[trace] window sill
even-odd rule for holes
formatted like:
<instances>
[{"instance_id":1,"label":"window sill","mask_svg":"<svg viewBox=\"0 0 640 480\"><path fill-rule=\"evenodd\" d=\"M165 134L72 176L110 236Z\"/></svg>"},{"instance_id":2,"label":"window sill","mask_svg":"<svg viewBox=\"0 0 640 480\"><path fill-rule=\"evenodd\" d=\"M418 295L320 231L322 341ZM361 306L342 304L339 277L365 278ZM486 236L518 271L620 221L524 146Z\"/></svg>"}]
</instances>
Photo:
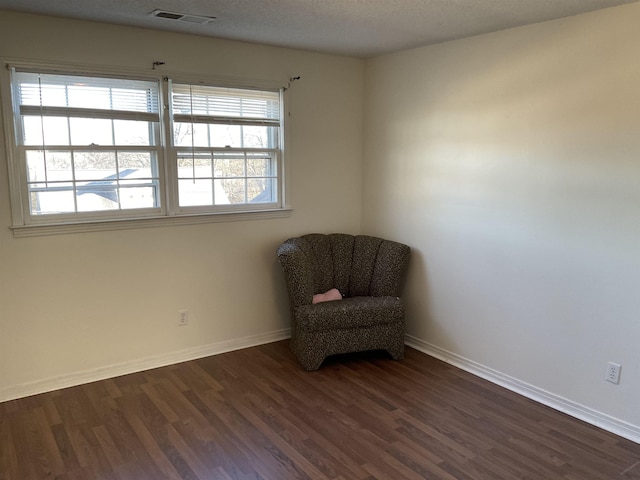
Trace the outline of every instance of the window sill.
<instances>
[{"instance_id":1,"label":"window sill","mask_svg":"<svg viewBox=\"0 0 640 480\"><path fill-rule=\"evenodd\" d=\"M12 226L13 236L17 238L53 235L118 230L161 227L174 226L180 226L233 221L246 221L285 218L290 217L293 210L289 208L275 210L253 211L172 216L142 218L84 222L37 225Z\"/></svg>"}]
</instances>

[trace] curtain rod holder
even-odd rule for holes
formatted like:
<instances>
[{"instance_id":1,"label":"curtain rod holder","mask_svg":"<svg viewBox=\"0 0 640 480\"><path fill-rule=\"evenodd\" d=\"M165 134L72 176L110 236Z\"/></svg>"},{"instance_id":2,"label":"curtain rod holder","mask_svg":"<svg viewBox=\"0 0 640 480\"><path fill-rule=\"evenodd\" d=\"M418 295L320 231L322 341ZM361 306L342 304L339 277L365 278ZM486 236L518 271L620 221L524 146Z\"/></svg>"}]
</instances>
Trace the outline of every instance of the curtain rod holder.
<instances>
[{"instance_id":1,"label":"curtain rod holder","mask_svg":"<svg viewBox=\"0 0 640 480\"><path fill-rule=\"evenodd\" d=\"M285 90L288 90L291 86L292 83L296 81L301 79L301 76L297 75L299 76L295 76L289 77L289 81L286 87L285 86Z\"/></svg>"}]
</instances>

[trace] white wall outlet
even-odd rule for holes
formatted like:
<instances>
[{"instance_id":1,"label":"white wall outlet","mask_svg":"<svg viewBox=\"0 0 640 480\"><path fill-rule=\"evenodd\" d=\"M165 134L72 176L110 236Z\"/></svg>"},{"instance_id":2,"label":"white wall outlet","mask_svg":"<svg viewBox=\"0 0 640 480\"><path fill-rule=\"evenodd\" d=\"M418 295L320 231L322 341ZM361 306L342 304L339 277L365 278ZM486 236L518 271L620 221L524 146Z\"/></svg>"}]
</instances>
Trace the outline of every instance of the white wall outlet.
<instances>
[{"instance_id":1,"label":"white wall outlet","mask_svg":"<svg viewBox=\"0 0 640 480\"><path fill-rule=\"evenodd\" d=\"M615 384L619 384L620 378L621 365L613 362L608 362L605 378L608 381Z\"/></svg>"},{"instance_id":2,"label":"white wall outlet","mask_svg":"<svg viewBox=\"0 0 640 480\"><path fill-rule=\"evenodd\" d=\"M189 321L189 314L188 310L179 310L178 315L179 315L178 320L178 324L179 326L183 326L188 325Z\"/></svg>"}]
</instances>

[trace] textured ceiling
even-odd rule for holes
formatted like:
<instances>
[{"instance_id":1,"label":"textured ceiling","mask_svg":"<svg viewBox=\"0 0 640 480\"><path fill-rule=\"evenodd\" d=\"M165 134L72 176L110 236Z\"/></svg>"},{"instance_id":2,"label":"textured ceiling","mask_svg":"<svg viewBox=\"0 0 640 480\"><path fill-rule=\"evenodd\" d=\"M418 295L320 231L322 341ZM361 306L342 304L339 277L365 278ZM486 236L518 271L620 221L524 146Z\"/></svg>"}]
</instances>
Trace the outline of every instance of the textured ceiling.
<instances>
[{"instance_id":1,"label":"textured ceiling","mask_svg":"<svg viewBox=\"0 0 640 480\"><path fill-rule=\"evenodd\" d=\"M573 15L637 1L633 0L63 0L0 0L0 10L12 10L76 18L181 32L338 54L367 57L381 54ZM153 17L149 13L157 9L218 18L209 24L201 25Z\"/></svg>"}]
</instances>

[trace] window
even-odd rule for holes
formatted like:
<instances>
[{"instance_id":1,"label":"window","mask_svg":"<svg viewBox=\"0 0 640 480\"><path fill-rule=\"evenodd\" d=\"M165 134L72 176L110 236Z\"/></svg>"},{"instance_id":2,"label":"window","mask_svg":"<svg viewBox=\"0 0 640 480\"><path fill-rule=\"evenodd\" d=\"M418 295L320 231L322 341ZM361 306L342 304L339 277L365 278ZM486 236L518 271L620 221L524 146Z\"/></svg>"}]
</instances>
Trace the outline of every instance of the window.
<instances>
[{"instance_id":1,"label":"window","mask_svg":"<svg viewBox=\"0 0 640 480\"><path fill-rule=\"evenodd\" d=\"M180 207L207 205L272 204L277 203L277 181L280 128L280 97L278 92L257 91L177 84L170 87L173 125L172 136L177 158L178 195Z\"/></svg>"},{"instance_id":2,"label":"window","mask_svg":"<svg viewBox=\"0 0 640 480\"><path fill-rule=\"evenodd\" d=\"M23 171L27 196L26 213L32 217L132 209L156 209L160 206L158 156L159 152L159 92L157 82L32 73L28 72L15 72L13 76L16 119L17 152Z\"/></svg>"},{"instance_id":3,"label":"window","mask_svg":"<svg viewBox=\"0 0 640 480\"><path fill-rule=\"evenodd\" d=\"M137 219L283 210L282 110L282 89L230 88L198 83L185 83L159 78L129 78L41 71L18 67L10 69L12 122L5 117L5 123L11 124L10 166L13 219L14 227Z\"/></svg>"}]
</instances>

